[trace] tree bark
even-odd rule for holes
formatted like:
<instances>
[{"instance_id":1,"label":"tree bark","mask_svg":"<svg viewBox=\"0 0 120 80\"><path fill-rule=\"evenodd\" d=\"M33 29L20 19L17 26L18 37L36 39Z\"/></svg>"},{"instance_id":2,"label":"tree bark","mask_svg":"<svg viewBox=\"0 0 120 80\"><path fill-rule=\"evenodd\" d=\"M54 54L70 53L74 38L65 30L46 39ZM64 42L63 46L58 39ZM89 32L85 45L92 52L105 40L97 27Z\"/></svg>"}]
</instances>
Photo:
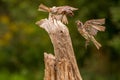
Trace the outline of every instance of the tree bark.
<instances>
[{"instance_id":1,"label":"tree bark","mask_svg":"<svg viewBox=\"0 0 120 80\"><path fill-rule=\"evenodd\" d=\"M44 55L45 59L45 75L44 80L82 80L77 64L73 49L71 40L68 29L63 23L60 22L62 21L58 21L54 19L43 19L39 21L36 24L40 26L41 28L45 29L48 33L52 42L54 49L55 56L51 55L53 54L49 54L45 53Z\"/></svg>"}]
</instances>

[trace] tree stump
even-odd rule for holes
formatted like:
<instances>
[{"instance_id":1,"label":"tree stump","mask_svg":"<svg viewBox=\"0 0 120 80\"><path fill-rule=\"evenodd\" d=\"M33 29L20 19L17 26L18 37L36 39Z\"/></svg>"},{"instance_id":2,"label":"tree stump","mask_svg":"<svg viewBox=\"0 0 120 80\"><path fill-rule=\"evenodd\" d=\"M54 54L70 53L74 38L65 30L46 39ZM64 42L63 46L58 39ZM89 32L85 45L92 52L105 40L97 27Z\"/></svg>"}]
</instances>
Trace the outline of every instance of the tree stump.
<instances>
[{"instance_id":1,"label":"tree stump","mask_svg":"<svg viewBox=\"0 0 120 80\"><path fill-rule=\"evenodd\" d=\"M82 80L77 64L76 59L74 55L74 53L71 40L67 26L65 26L62 22L55 19L51 19L49 18L47 19L43 19L37 22L36 24L40 26L41 28L45 29L48 33L52 42L54 48L54 52L55 56L51 54L44 53L45 69L45 73L44 80Z\"/></svg>"}]
</instances>

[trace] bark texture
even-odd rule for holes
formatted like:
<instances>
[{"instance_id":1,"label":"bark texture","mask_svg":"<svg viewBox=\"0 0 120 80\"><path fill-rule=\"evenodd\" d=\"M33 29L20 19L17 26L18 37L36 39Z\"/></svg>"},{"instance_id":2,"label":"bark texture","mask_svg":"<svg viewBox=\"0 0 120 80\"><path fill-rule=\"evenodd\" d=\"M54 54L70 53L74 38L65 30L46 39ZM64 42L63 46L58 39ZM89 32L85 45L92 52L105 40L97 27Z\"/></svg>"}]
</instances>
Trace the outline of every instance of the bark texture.
<instances>
[{"instance_id":1,"label":"bark texture","mask_svg":"<svg viewBox=\"0 0 120 80\"><path fill-rule=\"evenodd\" d=\"M82 80L77 64L73 49L71 40L68 29L63 23L60 23L62 22L54 19L50 19L50 18L48 19L43 19L37 22L36 24L40 26L41 28L45 29L48 33L52 42L54 48L54 52L55 56L51 54L44 53L45 69L45 75L44 80Z\"/></svg>"}]
</instances>

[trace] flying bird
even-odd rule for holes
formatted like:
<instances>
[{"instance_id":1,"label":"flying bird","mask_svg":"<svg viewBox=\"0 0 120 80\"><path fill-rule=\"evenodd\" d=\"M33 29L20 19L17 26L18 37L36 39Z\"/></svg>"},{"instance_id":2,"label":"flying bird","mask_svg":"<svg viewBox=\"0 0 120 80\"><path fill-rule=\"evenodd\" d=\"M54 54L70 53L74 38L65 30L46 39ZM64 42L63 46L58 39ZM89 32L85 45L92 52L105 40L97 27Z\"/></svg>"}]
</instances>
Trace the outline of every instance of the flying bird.
<instances>
[{"instance_id":1,"label":"flying bird","mask_svg":"<svg viewBox=\"0 0 120 80\"><path fill-rule=\"evenodd\" d=\"M105 31L105 27L101 25L105 24L105 19L93 19L91 20L86 21L84 24L80 21L78 19L76 22L79 33L86 39L86 43L85 46L87 47L90 41L92 41L98 50L101 46L102 46L99 42L98 43L94 37L97 35L98 30L99 31Z\"/></svg>"},{"instance_id":2,"label":"flying bird","mask_svg":"<svg viewBox=\"0 0 120 80\"><path fill-rule=\"evenodd\" d=\"M51 13L50 14L50 18L51 17L54 19L59 20L65 24L68 24L67 15L72 16L74 15L73 11L78 9L73 7L67 6L61 6L57 7L55 6L51 8L48 7L42 4L41 3L38 10L40 11L47 12Z\"/></svg>"}]
</instances>

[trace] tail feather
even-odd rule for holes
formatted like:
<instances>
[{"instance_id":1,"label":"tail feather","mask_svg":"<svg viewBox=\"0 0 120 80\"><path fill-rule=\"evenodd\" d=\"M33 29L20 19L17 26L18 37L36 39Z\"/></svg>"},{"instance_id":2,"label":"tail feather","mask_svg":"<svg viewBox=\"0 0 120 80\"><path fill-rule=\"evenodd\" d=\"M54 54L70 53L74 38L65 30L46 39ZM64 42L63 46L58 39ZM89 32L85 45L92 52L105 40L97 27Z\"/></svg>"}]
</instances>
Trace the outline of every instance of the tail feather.
<instances>
[{"instance_id":1,"label":"tail feather","mask_svg":"<svg viewBox=\"0 0 120 80\"><path fill-rule=\"evenodd\" d=\"M94 44L99 51L100 46L101 48L102 46L99 42L98 43L92 35L91 39Z\"/></svg>"},{"instance_id":2,"label":"tail feather","mask_svg":"<svg viewBox=\"0 0 120 80\"><path fill-rule=\"evenodd\" d=\"M40 4L38 11L39 9L39 11L50 12L50 8L49 8L46 6L42 4Z\"/></svg>"}]
</instances>

